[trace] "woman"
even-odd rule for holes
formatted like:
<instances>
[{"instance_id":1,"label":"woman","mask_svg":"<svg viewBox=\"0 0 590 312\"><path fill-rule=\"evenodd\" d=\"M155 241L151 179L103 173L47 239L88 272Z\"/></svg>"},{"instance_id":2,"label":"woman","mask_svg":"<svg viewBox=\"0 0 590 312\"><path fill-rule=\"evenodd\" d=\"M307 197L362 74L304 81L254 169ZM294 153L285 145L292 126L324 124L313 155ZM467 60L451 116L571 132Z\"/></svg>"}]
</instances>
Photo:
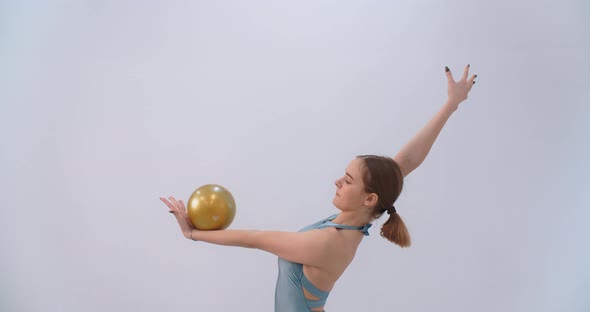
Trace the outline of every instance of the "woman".
<instances>
[{"instance_id":1,"label":"woman","mask_svg":"<svg viewBox=\"0 0 590 312\"><path fill-rule=\"evenodd\" d=\"M308 226L297 232L241 230L199 231L193 228L188 218L184 203L171 197L161 199L175 216L185 237L193 240L222 245L261 249L279 256L279 275L277 281L275 296L275 312L322 311L330 291L354 258L356 251L364 236L368 236L372 221L378 218L385 212L390 215L380 230L381 236L402 247L410 247L410 236L394 205L403 188L403 179L422 163L442 128L450 116L466 98L474 83L475 75L468 79L470 65L466 65L461 80L455 82L450 71L446 66L446 73L448 80L448 98L443 107L416 136L409 141L393 159L386 157L368 155L355 157L348 165L343 176L335 181L336 191L333 203L341 212Z\"/></svg>"}]
</instances>

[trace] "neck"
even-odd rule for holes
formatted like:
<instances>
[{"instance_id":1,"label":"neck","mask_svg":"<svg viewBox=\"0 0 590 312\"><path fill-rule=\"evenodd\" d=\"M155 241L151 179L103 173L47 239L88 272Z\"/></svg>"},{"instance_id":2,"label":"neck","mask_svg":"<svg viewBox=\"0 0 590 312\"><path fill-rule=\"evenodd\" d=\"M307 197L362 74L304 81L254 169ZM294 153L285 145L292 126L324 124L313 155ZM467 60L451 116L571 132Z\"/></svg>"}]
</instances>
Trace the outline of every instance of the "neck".
<instances>
[{"instance_id":1,"label":"neck","mask_svg":"<svg viewBox=\"0 0 590 312\"><path fill-rule=\"evenodd\" d=\"M367 213L362 211L342 211L332 222L339 224L354 226L361 227L370 222L374 219Z\"/></svg>"}]
</instances>

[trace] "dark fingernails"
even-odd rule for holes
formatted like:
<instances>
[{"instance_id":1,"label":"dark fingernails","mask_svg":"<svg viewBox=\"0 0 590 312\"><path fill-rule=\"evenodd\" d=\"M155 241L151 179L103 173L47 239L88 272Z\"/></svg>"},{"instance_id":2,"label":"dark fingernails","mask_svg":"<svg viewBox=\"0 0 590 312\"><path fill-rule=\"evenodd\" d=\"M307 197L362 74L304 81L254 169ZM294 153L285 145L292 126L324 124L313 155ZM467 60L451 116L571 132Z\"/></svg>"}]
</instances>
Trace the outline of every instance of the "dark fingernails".
<instances>
[{"instance_id":1,"label":"dark fingernails","mask_svg":"<svg viewBox=\"0 0 590 312\"><path fill-rule=\"evenodd\" d=\"M476 81L473 81L473 83L474 85Z\"/></svg>"},{"instance_id":2,"label":"dark fingernails","mask_svg":"<svg viewBox=\"0 0 590 312\"><path fill-rule=\"evenodd\" d=\"M475 75L474 78L477 78L477 75Z\"/></svg>"},{"instance_id":3,"label":"dark fingernails","mask_svg":"<svg viewBox=\"0 0 590 312\"><path fill-rule=\"evenodd\" d=\"M468 67L470 67L470 64L468 64Z\"/></svg>"},{"instance_id":4,"label":"dark fingernails","mask_svg":"<svg viewBox=\"0 0 590 312\"><path fill-rule=\"evenodd\" d=\"M169 211L169 213L175 213L173 211Z\"/></svg>"},{"instance_id":5,"label":"dark fingernails","mask_svg":"<svg viewBox=\"0 0 590 312\"><path fill-rule=\"evenodd\" d=\"M450 71L448 67L446 65L445 67L445 71L448 72Z\"/></svg>"}]
</instances>

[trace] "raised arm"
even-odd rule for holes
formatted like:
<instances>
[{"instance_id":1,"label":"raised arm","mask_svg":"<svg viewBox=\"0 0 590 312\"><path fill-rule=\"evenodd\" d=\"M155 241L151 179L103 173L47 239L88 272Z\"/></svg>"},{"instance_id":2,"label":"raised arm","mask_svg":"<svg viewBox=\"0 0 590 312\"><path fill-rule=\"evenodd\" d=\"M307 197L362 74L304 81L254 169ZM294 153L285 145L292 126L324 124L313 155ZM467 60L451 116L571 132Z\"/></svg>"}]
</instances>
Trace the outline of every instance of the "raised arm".
<instances>
[{"instance_id":1,"label":"raised arm","mask_svg":"<svg viewBox=\"0 0 590 312\"><path fill-rule=\"evenodd\" d=\"M457 109L460 103L467 99L469 91L475 82L474 80L477 75L473 75L468 79L470 65L466 65L462 78L458 81L454 81L451 71L447 67L445 68L448 81L448 96L447 100L442 107L428 123L408 142L403 147L394 157L394 159L402 169L404 176L406 176L418 167L424 161L440 132L450 117Z\"/></svg>"}]
</instances>

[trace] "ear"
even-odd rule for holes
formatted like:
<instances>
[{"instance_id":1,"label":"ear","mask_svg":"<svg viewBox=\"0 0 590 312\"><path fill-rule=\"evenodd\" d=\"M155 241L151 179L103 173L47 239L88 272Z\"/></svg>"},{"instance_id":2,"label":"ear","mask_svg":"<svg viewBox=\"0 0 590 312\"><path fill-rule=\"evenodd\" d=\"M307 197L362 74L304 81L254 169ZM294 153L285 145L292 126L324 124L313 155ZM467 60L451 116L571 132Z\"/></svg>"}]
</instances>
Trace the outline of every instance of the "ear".
<instances>
[{"instance_id":1,"label":"ear","mask_svg":"<svg viewBox=\"0 0 590 312\"><path fill-rule=\"evenodd\" d=\"M364 205L369 207L373 207L377 204L379 199L378 200L378 196L376 193L372 193L368 195L364 202Z\"/></svg>"}]
</instances>

